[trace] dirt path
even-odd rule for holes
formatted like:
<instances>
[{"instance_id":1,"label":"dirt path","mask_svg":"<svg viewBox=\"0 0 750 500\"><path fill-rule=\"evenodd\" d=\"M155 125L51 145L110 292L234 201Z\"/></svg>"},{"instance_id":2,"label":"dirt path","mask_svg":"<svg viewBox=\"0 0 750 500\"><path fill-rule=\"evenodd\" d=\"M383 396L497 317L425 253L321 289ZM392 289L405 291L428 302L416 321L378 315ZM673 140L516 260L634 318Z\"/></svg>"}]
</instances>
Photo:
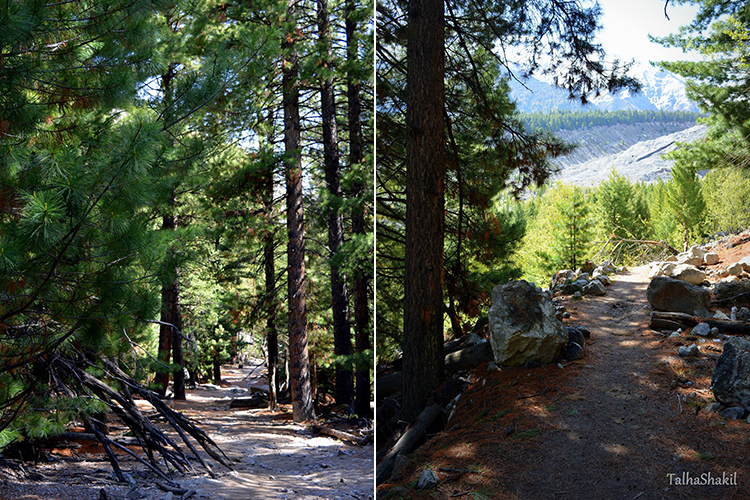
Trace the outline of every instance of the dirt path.
<instances>
[{"instance_id":1,"label":"dirt path","mask_svg":"<svg viewBox=\"0 0 750 500\"><path fill-rule=\"evenodd\" d=\"M233 472L213 462L216 479L199 469L195 476L174 476L183 489L196 490L191 499L214 500L278 499L285 500L371 500L373 496L373 445L357 446L325 436L314 436L306 426L293 423L290 407L282 407L282 411L229 409L231 398L250 394L250 388L264 385L261 371L249 366L242 370L225 366L226 387L206 385L188 391L186 402L172 402L172 406L197 421L235 463ZM121 457L123 469L136 481L135 487L115 482L111 467L102 454L99 446L75 450L61 449L48 455L44 463L34 464L0 460L0 500L35 500L42 499L71 500L137 500L163 500L168 493L158 488L140 465L127 457Z\"/></svg>"},{"instance_id":2,"label":"dirt path","mask_svg":"<svg viewBox=\"0 0 750 500\"><path fill-rule=\"evenodd\" d=\"M591 332L584 359L560 368L554 365L532 369L514 368L488 373L485 367L474 373L475 382L464 395L458 409L445 430L417 453L414 461L402 471L400 482L380 488L377 498L570 499L750 499L750 471L746 458L749 446L750 425L743 421L724 421L719 415L700 410L712 399L708 386L715 361L709 354L720 354L721 344L710 341L700 345L704 356L693 360L677 357L677 346L698 340L689 338L672 339L648 329L646 266L618 276L606 296L565 303L572 316L566 323L585 325ZM414 490L413 484L425 466L437 471L441 483L429 493ZM711 481L736 475L736 485L677 485L684 476L696 481L710 473Z\"/></svg>"}]
</instances>

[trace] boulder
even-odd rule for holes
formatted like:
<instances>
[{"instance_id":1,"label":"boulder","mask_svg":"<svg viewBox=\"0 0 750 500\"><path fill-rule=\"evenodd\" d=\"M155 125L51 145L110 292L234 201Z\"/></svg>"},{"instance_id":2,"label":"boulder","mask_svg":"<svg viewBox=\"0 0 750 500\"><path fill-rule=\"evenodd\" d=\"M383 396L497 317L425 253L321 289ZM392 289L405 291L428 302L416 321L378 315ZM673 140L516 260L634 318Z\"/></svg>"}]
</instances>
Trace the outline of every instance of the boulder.
<instances>
[{"instance_id":1,"label":"boulder","mask_svg":"<svg viewBox=\"0 0 750 500\"><path fill-rule=\"evenodd\" d=\"M707 252L704 256L704 263L707 265L714 265L718 263L719 263L719 257L717 253L713 252Z\"/></svg>"},{"instance_id":2,"label":"boulder","mask_svg":"<svg viewBox=\"0 0 750 500\"><path fill-rule=\"evenodd\" d=\"M573 342L583 346L585 342L586 334L582 330L577 327L566 326L565 329L568 334L568 343Z\"/></svg>"},{"instance_id":3,"label":"boulder","mask_svg":"<svg viewBox=\"0 0 750 500\"><path fill-rule=\"evenodd\" d=\"M744 270L742 265L738 262L737 262L727 267L727 271L730 275L735 276L739 276L743 271Z\"/></svg>"},{"instance_id":4,"label":"boulder","mask_svg":"<svg viewBox=\"0 0 750 500\"><path fill-rule=\"evenodd\" d=\"M649 279L652 279L658 276L669 276L674 269L678 264L675 262L652 262L648 276Z\"/></svg>"},{"instance_id":5,"label":"boulder","mask_svg":"<svg viewBox=\"0 0 750 500\"><path fill-rule=\"evenodd\" d=\"M732 298L745 293L750 293L750 280L744 279L746 280L721 281L716 283L714 289L715 300L719 301Z\"/></svg>"},{"instance_id":6,"label":"boulder","mask_svg":"<svg viewBox=\"0 0 750 500\"><path fill-rule=\"evenodd\" d=\"M742 267L745 272L749 272L750 274L750 256L745 256L747 257L744 257L739 261L738 262Z\"/></svg>"},{"instance_id":7,"label":"boulder","mask_svg":"<svg viewBox=\"0 0 750 500\"><path fill-rule=\"evenodd\" d=\"M694 310L702 308L709 309L711 304L710 293L704 288L683 281L661 276L652 279L647 289L647 298L651 306L658 311L681 312L687 314L693 314Z\"/></svg>"},{"instance_id":8,"label":"boulder","mask_svg":"<svg viewBox=\"0 0 750 500\"><path fill-rule=\"evenodd\" d=\"M599 275L594 278L599 281L603 285L608 286L612 284L612 280L607 275L603 274Z\"/></svg>"},{"instance_id":9,"label":"boulder","mask_svg":"<svg viewBox=\"0 0 750 500\"><path fill-rule=\"evenodd\" d=\"M556 272L554 276L552 277L550 285L550 290L552 290L563 285L568 281L571 281L575 279L576 275L573 270L565 269Z\"/></svg>"},{"instance_id":10,"label":"boulder","mask_svg":"<svg viewBox=\"0 0 750 500\"><path fill-rule=\"evenodd\" d=\"M588 281L579 279L571 283L567 283L562 287L562 291L563 295L573 295L577 292L581 292L586 285L588 285Z\"/></svg>"},{"instance_id":11,"label":"boulder","mask_svg":"<svg viewBox=\"0 0 750 500\"><path fill-rule=\"evenodd\" d=\"M582 264L580 269L582 273L590 274L594 271L597 266L596 265L593 261L589 260L587 260Z\"/></svg>"},{"instance_id":12,"label":"boulder","mask_svg":"<svg viewBox=\"0 0 750 500\"><path fill-rule=\"evenodd\" d=\"M741 419L746 415L746 411L743 407L739 406L735 406L724 409L720 413L721 417L728 419L735 420Z\"/></svg>"},{"instance_id":13,"label":"boulder","mask_svg":"<svg viewBox=\"0 0 750 500\"><path fill-rule=\"evenodd\" d=\"M692 334L695 335L704 336L702 337L708 336L711 332L711 328L709 324L705 323L699 323L699 324L695 326L692 330Z\"/></svg>"},{"instance_id":14,"label":"boulder","mask_svg":"<svg viewBox=\"0 0 750 500\"><path fill-rule=\"evenodd\" d=\"M696 246L691 248L685 252L678 254L677 258L677 262L683 264L687 264L695 266L698 266L702 264L705 256L706 250Z\"/></svg>"},{"instance_id":15,"label":"boulder","mask_svg":"<svg viewBox=\"0 0 750 500\"><path fill-rule=\"evenodd\" d=\"M717 310L714 314L713 317L714 319L723 320L728 320L730 319L728 315L727 315L721 311Z\"/></svg>"},{"instance_id":16,"label":"boulder","mask_svg":"<svg viewBox=\"0 0 750 500\"><path fill-rule=\"evenodd\" d=\"M694 343L689 346L679 346L678 352L680 357L694 357L699 355L699 349L695 343Z\"/></svg>"},{"instance_id":17,"label":"boulder","mask_svg":"<svg viewBox=\"0 0 750 500\"><path fill-rule=\"evenodd\" d=\"M705 273L693 265L685 264L678 264L673 268L669 274L671 278L676 279L690 283L694 285L700 285L705 279Z\"/></svg>"},{"instance_id":18,"label":"boulder","mask_svg":"<svg viewBox=\"0 0 750 500\"><path fill-rule=\"evenodd\" d=\"M723 351L718 360L712 376L712 383L715 400L727 406L741 405L745 410L750 410L750 340L740 337L731 337L724 344Z\"/></svg>"},{"instance_id":19,"label":"boulder","mask_svg":"<svg viewBox=\"0 0 750 500\"><path fill-rule=\"evenodd\" d=\"M579 359L583 358L584 353L584 349L582 345L576 342L568 342L566 347L563 353L563 358L569 361L575 361Z\"/></svg>"},{"instance_id":20,"label":"boulder","mask_svg":"<svg viewBox=\"0 0 750 500\"><path fill-rule=\"evenodd\" d=\"M424 469L416 485L416 489L428 489L433 487L438 484L438 479L434 471L430 469Z\"/></svg>"},{"instance_id":21,"label":"boulder","mask_svg":"<svg viewBox=\"0 0 750 500\"><path fill-rule=\"evenodd\" d=\"M746 307L740 307L736 314L736 318L741 321L746 321L744 322L750 321L750 310Z\"/></svg>"},{"instance_id":22,"label":"boulder","mask_svg":"<svg viewBox=\"0 0 750 500\"><path fill-rule=\"evenodd\" d=\"M598 279L591 281L586 285L582 288L581 293L584 295L588 295L601 296L607 294L604 286Z\"/></svg>"},{"instance_id":23,"label":"boulder","mask_svg":"<svg viewBox=\"0 0 750 500\"><path fill-rule=\"evenodd\" d=\"M568 341L568 334L562 324L555 316L555 307L549 295L534 285L525 281L513 281L506 284L497 286L492 290L492 305L489 310L490 340L495 361L499 365L522 365L528 362L550 363L557 359L565 348Z\"/></svg>"}]
</instances>

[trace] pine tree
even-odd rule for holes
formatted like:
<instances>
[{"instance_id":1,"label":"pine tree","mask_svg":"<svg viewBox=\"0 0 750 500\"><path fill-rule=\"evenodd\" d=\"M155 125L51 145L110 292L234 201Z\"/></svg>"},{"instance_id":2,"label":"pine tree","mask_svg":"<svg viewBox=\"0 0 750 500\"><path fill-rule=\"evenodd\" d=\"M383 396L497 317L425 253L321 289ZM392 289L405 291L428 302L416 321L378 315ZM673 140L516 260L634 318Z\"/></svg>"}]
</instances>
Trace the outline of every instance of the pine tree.
<instances>
[{"instance_id":1,"label":"pine tree","mask_svg":"<svg viewBox=\"0 0 750 500\"><path fill-rule=\"evenodd\" d=\"M591 240L591 228L590 211L582 189L577 186L560 187L559 197L554 201L554 207L559 217L553 221L555 231L555 254L554 261L558 269L566 268L575 270L583 263L588 252L588 246Z\"/></svg>"},{"instance_id":2,"label":"pine tree","mask_svg":"<svg viewBox=\"0 0 750 500\"><path fill-rule=\"evenodd\" d=\"M687 250L691 234L697 236L700 232L705 217L706 205L702 193L701 184L694 167L678 160L671 169L672 179L666 184L666 205L675 218L682 231L683 239L683 250Z\"/></svg>"}]
</instances>

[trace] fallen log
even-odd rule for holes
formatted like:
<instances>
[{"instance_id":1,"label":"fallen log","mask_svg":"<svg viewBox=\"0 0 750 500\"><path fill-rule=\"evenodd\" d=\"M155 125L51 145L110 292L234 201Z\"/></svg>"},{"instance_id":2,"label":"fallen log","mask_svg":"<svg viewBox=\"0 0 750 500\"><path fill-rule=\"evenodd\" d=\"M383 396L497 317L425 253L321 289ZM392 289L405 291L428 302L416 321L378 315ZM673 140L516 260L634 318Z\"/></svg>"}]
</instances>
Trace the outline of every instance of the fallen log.
<instances>
[{"instance_id":1,"label":"fallen log","mask_svg":"<svg viewBox=\"0 0 750 500\"><path fill-rule=\"evenodd\" d=\"M718 328L721 333L737 334L742 335L750 335L750 323L742 321L723 320L714 318L703 318L683 313L675 312L665 312L655 311L651 313L649 325L652 329L658 329L675 330L679 328L690 328L700 323L707 323L709 326Z\"/></svg>"},{"instance_id":2,"label":"fallen log","mask_svg":"<svg viewBox=\"0 0 750 500\"><path fill-rule=\"evenodd\" d=\"M484 362L493 360L493 353L489 342L481 342L481 343L453 352L445 356L444 361L444 368L446 372L453 372L461 370L474 368ZM402 372L397 372L380 377L376 381L376 396L377 400L381 400L388 396L402 390Z\"/></svg>"},{"instance_id":3,"label":"fallen log","mask_svg":"<svg viewBox=\"0 0 750 500\"><path fill-rule=\"evenodd\" d=\"M402 436L377 467L376 472L376 484L379 485L388 480L392 474L398 455L407 454L414 450L421 442L425 435L428 428L439 416L444 414L443 408L435 403L422 411L417 420Z\"/></svg>"},{"instance_id":4,"label":"fallen log","mask_svg":"<svg viewBox=\"0 0 750 500\"><path fill-rule=\"evenodd\" d=\"M361 446L367 444L372 440L372 436L368 436L360 437L350 433L336 429L317 425L313 425L312 428L313 433L326 435L337 438L342 440L349 441Z\"/></svg>"}]
</instances>

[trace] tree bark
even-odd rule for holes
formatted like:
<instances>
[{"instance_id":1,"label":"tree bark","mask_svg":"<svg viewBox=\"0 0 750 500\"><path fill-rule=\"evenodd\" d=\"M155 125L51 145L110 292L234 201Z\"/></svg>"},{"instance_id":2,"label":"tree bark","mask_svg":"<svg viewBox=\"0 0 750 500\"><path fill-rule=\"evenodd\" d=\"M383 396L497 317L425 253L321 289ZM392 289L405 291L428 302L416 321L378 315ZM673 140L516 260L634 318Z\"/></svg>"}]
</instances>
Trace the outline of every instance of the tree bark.
<instances>
[{"instance_id":1,"label":"tree bark","mask_svg":"<svg viewBox=\"0 0 750 500\"><path fill-rule=\"evenodd\" d=\"M355 271L352 288L354 313L355 347L360 357L356 370L355 399L355 414L365 415L370 413L370 378L371 366L363 361L363 354L371 347L369 329L370 314L368 299L368 272L359 265ZM356 9L355 0L345 0L345 26L347 41L347 60L350 68L347 75L347 90L349 137L349 162L351 167L363 163L363 143L361 119L361 86L358 78L354 71L355 63L359 60L358 43L356 35L357 23L354 17ZM365 224L364 209L354 209L351 215L353 234L365 235ZM365 190L365 183L358 182L353 185L353 196L361 196Z\"/></svg>"},{"instance_id":2,"label":"tree bark","mask_svg":"<svg viewBox=\"0 0 750 500\"><path fill-rule=\"evenodd\" d=\"M272 220L274 189L274 167L270 165L263 178L265 183L263 197L265 217L269 228L264 238L264 265L266 320L266 333L267 355L266 365L268 371L269 399L268 408L275 411L277 407L278 379L278 333L276 327L277 306L276 302L275 263L275 239ZM269 111L269 125L273 124L273 111ZM273 139L269 136L269 143Z\"/></svg>"},{"instance_id":3,"label":"tree bark","mask_svg":"<svg viewBox=\"0 0 750 500\"><path fill-rule=\"evenodd\" d=\"M296 29L296 12L297 0L288 0L287 13L287 20L292 27L285 35L282 44L282 51L284 55L282 80L284 119L285 151L285 160L288 245L287 249L288 261L289 344L291 391L294 422L308 421L315 418L310 377L307 332L304 247L304 224L301 153L298 75L298 57L295 46L297 34Z\"/></svg>"},{"instance_id":4,"label":"tree bark","mask_svg":"<svg viewBox=\"0 0 750 500\"><path fill-rule=\"evenodd\" d=\"M333 76L330 72L321 80L321 111L324 157L324 167L327 189L332 198L328 208L328 236L334 342L334 355L339 356L351 356L352 352L350 323L349 318L349 295L345 278L332 259L344 243L343 218L339 209L342 193L340 183L341 176ZM322 66L324 71L333 72L333 57L328 6L328 0L317 0L319 40L323 54ZM336 364L335 371L335 403L353 406L354 398L353 371Z\"/></svg>"},{"instance_id":5,"label":"tree bark","mask_svg":"<svg viewBox=\"0 0 750 500\"><path fill-rule=\"evenodd\" d=\"M443 287L444 187L445 154L444 133L444 6L442 0L410 0L408 7L409 38L407 48L407 116L406 161L407 167L406 190L405 306L404 311L403 369L404 373L402 414L405 421L412 421L417 417L430 395L437 387L443 371Z\"/></svg>"}]
</instances>

